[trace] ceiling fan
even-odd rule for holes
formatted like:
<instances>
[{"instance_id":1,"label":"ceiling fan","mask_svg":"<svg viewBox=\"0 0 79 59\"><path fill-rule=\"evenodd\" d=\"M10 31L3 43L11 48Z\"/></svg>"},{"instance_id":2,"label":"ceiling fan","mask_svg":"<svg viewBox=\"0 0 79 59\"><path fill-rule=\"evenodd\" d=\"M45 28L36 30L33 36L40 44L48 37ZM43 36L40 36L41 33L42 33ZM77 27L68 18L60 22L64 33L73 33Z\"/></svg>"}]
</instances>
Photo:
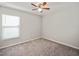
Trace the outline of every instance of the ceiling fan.
<instances>
[{"instance_id":1,"label":"ceiling fan","mask_svg":"<svg viewBox=\"0 0 79 59\"><path fill-rule=\"evenodd\" d=\"M51 8L48 8L48 3L47 2L44 2L36 4L31 3L32 6L37 7L31 10L37 10L42 13L44 9L45 10L49 10Z\"/></svg>"}]
</instances>

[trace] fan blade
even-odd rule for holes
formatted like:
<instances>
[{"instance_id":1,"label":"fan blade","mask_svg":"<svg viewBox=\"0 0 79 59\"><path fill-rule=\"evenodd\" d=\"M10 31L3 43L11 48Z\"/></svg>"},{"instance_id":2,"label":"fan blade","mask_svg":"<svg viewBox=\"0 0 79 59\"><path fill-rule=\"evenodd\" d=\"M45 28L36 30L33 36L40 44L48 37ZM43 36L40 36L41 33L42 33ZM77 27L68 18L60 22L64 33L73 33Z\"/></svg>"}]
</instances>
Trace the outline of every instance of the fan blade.
<instances>
[{"instance_id":1,"label":"fan blade","mask_svg":"<svg viewBox=\"0 0 79 59\"><path fill-rule=\"evenodd\" d=\"M42 8L48 10L51 8Z\"/></svg>"},{"instance_id":2,"label":"fan blade","mask_svg":"<svg viewBox=\"0 0 79 59\"><path fill-rule=\"evenodd\" d=\"M43 2L43 6L44 6L48 3L45 2Z\"/></svg>"},{"instance_id":3,"label":"fan blade","mask_svg":"<svg viewBox=\"0 0 79 59\"><path fill-rule=\"evenodd\" d=\"M35 4L31 3L31 5L35 6L36 8L37 6Z\"/></svg>"},{"instance_id":4,"label":"fan blade","mask_svg":"<svg viewBox=\"0 0 79 59\"><path fill-rule=\"evenodd\" d=\"M36 9L31 9L34 10L38 10Z\"/></svg>"}]
</instances>

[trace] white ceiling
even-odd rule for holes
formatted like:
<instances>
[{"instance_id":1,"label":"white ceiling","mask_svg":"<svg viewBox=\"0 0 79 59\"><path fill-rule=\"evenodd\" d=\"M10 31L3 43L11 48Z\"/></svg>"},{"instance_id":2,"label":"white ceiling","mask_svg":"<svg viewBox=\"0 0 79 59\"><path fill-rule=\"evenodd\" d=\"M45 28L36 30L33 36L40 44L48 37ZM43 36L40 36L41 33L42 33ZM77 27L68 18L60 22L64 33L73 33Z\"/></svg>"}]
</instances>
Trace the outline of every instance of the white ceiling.
<instances>
[{"instance_id":1,"label":"white ceiling","mask_svg":"<svg viewBox=\"0 0 79 59\"><path fill-rule=\"evenodd\" d=\"M37 11L32 11L33 8L36 8L32 6L31 3L31 2L1 2L0 5L6 7L17 9L19 10L28 12L36 14L42 16L46 15L51 11L55 10L55 8L57 8L61 6L66 6L64 5L69 6L74 4L79 6L79 3L77 2L71 3L73 2L69 3L71 2L48 2L48 7L49 5L50 9L49 11L44 10L43 13L41 13ZM34 3L35 3L37 2L32 2Z\"/></svg>"}]
</instances>

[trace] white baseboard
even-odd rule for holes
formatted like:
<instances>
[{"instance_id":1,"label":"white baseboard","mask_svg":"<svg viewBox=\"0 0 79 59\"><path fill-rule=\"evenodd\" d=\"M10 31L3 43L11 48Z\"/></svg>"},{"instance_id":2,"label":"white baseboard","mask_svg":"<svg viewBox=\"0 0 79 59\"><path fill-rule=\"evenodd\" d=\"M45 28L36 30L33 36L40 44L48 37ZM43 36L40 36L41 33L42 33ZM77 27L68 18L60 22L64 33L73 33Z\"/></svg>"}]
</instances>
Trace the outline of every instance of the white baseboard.
<instances>
[{"instance_id":1,"label":"white baseboard","mask_svg":"<svg viewBox=\"0 0 79 59\"><path fill-rule=\"evenodd\" d=\"M38 39L41 39L39 38L33 38L35 39L30 39L25 41L12 44L0 47L0 49L6 48L9 47L20 44L27 42Z\"/></svg>"},{"instance_id":2,"label":"white baseboard","mask_svg":"<svg viewBox=\"0 0 79 59\"><path fill-rule=\"evenodd\" d=\"M55 40L53 40L53 38L44 37L44 39L46 39L57 43L67 46L71 47L75 49L79 50L79 47L78 47L68 44Z\"/></svg>"},{"instance_id":3,"label":"white baseboard","mask_svg":"<svg viewBox=\"0 0 79 59\"><path fill-rule=\"evenodd\" d=\"M53 38L43 37L43 38L57 43L67 46L74 48L79 50L79 47L73 46L59 41L53 40ZM33 38L35 39L30 39L26 41L20 42L13 44L12 44L5 46L0 47L0 49L6 48L9 47L20 44L34 40L39 39L41 38Z\"/></svg>"}]
</instances>

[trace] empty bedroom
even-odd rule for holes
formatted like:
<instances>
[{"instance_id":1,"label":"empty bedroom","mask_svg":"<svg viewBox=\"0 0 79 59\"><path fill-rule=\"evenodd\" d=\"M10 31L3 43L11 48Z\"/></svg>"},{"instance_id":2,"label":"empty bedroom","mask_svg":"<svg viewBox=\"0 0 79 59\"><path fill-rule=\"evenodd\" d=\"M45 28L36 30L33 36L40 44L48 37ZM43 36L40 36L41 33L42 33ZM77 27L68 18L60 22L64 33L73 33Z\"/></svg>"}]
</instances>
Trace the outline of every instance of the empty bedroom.
<instances>
[{"instance_id":1,"label":"empty bedroom","mask_svg":"<svg viewBox=\"0 0 79 59\"><path fill-rule=\"evenodd\" d=\"M0 56L79 56L79 2L0 2Z\"/></svg>"}]
</instances>

